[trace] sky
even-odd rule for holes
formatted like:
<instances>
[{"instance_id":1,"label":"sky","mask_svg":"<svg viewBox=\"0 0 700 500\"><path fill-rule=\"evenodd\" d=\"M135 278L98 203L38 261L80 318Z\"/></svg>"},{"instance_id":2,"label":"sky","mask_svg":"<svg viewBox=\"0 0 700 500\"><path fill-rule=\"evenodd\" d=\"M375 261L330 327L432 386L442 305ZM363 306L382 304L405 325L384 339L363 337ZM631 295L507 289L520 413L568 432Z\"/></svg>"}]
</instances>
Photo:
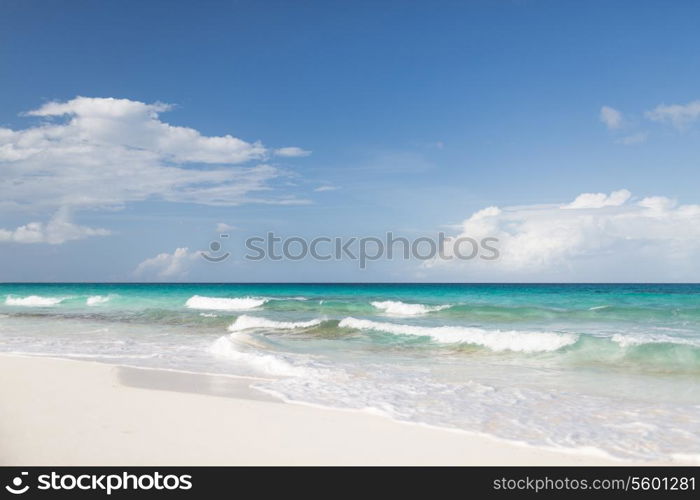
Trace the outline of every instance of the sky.
<instances>
[{"instance_id":1,"label":"sky","mask_svg":"<svg viewBox=\"0 0 700 500\"><path fill-rule=\"evenodd\" d=\"M0 281L417 282L577 282L700 281L700 51L700 3L687 1L399 1L213 1L181 2L0 0ZM245 241L271 233L280 238L381 238L389 232L412 241L419 238L496 238L498 259L382 258L360 265L356 259L248 260ZM218 263L203 258L202 252L212 257L229 256Z\"/></svg>"}]
</instances>

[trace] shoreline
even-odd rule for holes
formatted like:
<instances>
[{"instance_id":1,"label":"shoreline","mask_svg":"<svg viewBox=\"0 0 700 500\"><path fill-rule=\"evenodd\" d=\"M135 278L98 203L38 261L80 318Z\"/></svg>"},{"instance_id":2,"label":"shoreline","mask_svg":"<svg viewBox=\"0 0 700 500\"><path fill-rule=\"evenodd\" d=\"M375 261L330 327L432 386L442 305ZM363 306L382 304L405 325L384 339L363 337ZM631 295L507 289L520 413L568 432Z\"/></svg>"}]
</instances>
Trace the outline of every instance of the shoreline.
<instances>
[{"instance_id":1,"label":"shoreline","mask_svg":"<svg viewBox=\"0 0 700 500\"><path fill-rule=\"evenodd\" d=\"M61 358L0 354L0 395L6 407L0 418L0 465L652 465L659 463L616 459L584 450L543 448L462 430L441 428L418 423L401 422L363 410L336 409L282 400L252 386L259 378L197 373L167 369L144 368ZM667 461L666 465L683 465L685 461Z\"/></svg>"}]
</instances>

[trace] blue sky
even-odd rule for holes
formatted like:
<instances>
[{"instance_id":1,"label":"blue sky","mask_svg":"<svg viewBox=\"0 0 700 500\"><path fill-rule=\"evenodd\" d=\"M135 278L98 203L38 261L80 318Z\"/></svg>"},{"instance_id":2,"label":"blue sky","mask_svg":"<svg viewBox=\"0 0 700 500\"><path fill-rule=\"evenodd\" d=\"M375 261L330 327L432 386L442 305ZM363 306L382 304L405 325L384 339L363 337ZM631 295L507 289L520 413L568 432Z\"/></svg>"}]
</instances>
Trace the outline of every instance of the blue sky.
<instances>
[{"instance_id":1,"label":"blue sky","mask_svg":"<svg viewBox=\"0 0 700 500\"><path fill-rule=\"evenodd\" d=\"M556 2L552 1L428 2L63 2L7 1L0 2L0 130L7 130L0 166L3 196L0 218L0 280L402 281L697 281L697 203L700 100L700 6L695 2ZM388 231L413 237L441 232L456 235L489 230L503 239L504 260L495 264L428 265L424 262L375 262L364 272L351 262L244 262L242 240L272 231L283 236L380 235ZM124 125L185 127L204 138L230 136L244 141L245 162L197 138L185 147L162 137L147 144L119 128ZM196 192L196 174L188 184L148 186L149 169L169 165L172 176L217 170L231 203L212 202L211 191ZM70 127L70 120L90 117L107 98L148 105L124 123L121 110L101 129ZM219 222L234 226L226 243L235 257L215 266L190 256L217 238ZM574 214L560 210L583 193L610 193L623 189L631 193L623 201L581 205ZM133 169L127 180L140 189L119 185L102 172L126 163ZM56 156L60 141L87 141L91 147L75 156ZM476 212L493 205L503 212L490 216L488 228L465 222ZM55 134L30 144L49 125L57 127ZM45 106L70 102L56 115ZM284 147L299 148L294 155L274 153ZM76 96L99 99L79 107ZM144 154L136 161L126 154L135 150ZM256 140L266 149L256 157ZM88 202L81 190L95 194Z\"/></svg>"}]
</instances>

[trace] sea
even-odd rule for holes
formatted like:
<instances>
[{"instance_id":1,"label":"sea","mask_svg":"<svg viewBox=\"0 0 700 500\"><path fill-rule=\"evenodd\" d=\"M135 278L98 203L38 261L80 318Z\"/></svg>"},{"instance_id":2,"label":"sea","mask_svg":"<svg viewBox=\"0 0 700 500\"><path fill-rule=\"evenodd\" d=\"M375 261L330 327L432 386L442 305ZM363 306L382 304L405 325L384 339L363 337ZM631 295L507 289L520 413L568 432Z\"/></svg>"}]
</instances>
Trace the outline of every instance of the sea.
<instances>
[{"instance_id":1,"label":"sea","mask_svg":"<svg viewBox=\"0 0 700 500\"><path fill-rule=\"evenodd\" d=\"M66 358L139 367L254 378L253 387L288 402L371 412L395 420L479 434L526 445L640 461L700 460L700 284L93 284L0 284L0 353Z\"/></svg>"}]
</instances>

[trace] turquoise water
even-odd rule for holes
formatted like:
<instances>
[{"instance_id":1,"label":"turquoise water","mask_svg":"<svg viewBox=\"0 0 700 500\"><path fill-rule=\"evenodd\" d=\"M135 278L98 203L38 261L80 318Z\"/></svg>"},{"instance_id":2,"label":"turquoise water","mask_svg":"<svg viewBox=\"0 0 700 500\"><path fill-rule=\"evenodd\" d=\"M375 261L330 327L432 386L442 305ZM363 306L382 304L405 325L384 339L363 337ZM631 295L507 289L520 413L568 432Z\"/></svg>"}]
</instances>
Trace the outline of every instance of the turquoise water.
<instances>
[{"instance_id":1,"label":"turquoise water","mask_svg":"<svg viewBox=\"0 0 700 500\"><path fill-rule=\"evenodd\" d=\"M577 449L642 460L700 456L700 285L469 285L407 284L385 285L267 284L245 285L213 284L0 284L0 351L93 360L130 365L261 377L256 387L290 401L379 412L391 418L477 432L535 445Z\"/></svg>"}]
</instances>

